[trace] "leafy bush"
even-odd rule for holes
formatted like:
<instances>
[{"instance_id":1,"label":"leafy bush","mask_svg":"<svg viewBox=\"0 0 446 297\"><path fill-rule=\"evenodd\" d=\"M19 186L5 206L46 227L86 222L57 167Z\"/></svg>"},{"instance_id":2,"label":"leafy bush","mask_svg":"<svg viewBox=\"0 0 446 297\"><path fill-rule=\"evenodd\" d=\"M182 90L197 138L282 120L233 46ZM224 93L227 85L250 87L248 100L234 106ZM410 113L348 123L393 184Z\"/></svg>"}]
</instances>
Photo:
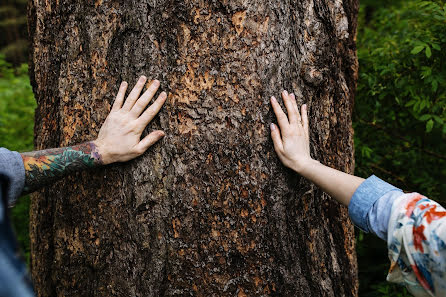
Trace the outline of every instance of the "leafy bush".
<instances>
[{"instance_id":1,"label":"leafy bush","mask_svg":"<svg viewBox=\"0 0 446 297\"><path fill-rule=\"evenodd\" d=\"M14 69L5 61L3 56L0 56L0 145L12 150L22 151L33 149L33 132L34 112L36 105L31 87L29 81L27 64L24 64L18 68Z\"/></svg>"},{"instance_id":2,"label":"leafy bush","mask_svg":"<svg viewBox=\"0 0 446 297\"><path fill-rule=\"evenodd\" d=\"M358 54L360 65L360 73L354 118L354 126L356 133L357 173L366 177L373 171L379 172L383 177L406 190L420 191L436 200L446 197L446 153L446 66L446 7L444 1L425 1L413 0L403 2L397 7L381 7L374 12L372 20L366 24L363 15L358 36ZM368 6L363 6L360 14L365 15Z\"/></svg>"},{"instance_id":3,"label":"leafy bush","mask_svg":"<svg viewBox=\"0 0 446 297\"><path fill-rule=\"evenodd\" d=\"M418 0L392 1L361 0L358 37L359 78L354 117L356 157L356 174L365 177L374 174L404 190L420 192L437 201L445 201L446 197L446 64L446 5L444 0L422 1ZM360 233L358 237L358 255L360 287L360 296L410 296L403 289L385 282L388 266L388 261L385 243L373 236Z\"/></svg>"}]
</instances>

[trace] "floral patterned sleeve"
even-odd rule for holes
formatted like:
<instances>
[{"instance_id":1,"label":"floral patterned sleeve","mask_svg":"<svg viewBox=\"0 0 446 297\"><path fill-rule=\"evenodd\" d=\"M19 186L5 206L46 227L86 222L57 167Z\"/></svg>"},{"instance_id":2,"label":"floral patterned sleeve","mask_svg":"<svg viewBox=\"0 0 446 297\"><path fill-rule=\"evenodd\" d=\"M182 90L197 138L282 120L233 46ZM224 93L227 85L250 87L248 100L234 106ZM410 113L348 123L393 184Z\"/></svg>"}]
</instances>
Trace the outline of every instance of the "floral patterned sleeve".
<instances>
[{"instance_id":1,"label":"floral patterned sleeve","mask_svg":"<svg viewBox=\"0 0 446 297\"><path fill-rule=\"evenodd\" d=\"M392 263L386 280L405 286L415 296L446 296L446 210L439 204L417 193L406 194L399 189L372 175L361 184L353 195L349 205L349 215L355 225L365 232L370 232L387 241L389 258Z\"/></svg>"},{"instance_id":2,"label":"floral patterned sleeve","mask_svg":"<svg viewBox=\"0 0 446 297\"><path fill-rule=\"evenodd\" d=\"M417 193L411 193L409 194L403 194L394 201L392 208L388 226L388 248L391 265L387 279L388 281L399 283L406 286L409 291L415 296L446 296L446 210L439 204Z\"/></svg>"}]
</instances>

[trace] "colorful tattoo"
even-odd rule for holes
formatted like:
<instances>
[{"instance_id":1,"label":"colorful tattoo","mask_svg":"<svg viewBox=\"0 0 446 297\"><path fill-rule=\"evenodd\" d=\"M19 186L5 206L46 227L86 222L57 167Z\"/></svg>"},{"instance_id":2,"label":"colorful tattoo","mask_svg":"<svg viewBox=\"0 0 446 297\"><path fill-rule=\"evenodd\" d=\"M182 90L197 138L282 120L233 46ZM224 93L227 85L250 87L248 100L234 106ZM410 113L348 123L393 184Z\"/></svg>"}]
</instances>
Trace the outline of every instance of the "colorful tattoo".
<instances>
[{"instance_id":1,"label":"colorful tattoo","mask_svg":"<svg viewBox=\"0 0 446 297\"><path fill-rule=\"evenodd\" d=\"M45 150L26 153L21 153L25 169L25 184L24 193L29 193L72 172L97 166L102 164L102 159L97 149L96 145L92 142L88 142L78 145L69 147L52 149Z\"/></svg>"}]
</instances>

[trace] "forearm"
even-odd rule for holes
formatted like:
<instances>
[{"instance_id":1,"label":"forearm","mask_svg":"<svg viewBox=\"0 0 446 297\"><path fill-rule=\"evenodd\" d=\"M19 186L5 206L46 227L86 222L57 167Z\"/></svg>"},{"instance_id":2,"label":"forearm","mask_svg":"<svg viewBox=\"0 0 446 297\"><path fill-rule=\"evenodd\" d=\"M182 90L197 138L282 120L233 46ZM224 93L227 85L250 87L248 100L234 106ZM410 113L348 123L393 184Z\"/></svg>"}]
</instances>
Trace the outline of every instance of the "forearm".
<instances>
[{"instance_id":1,"label":"forearm","mask_svg":"<svg viewBox=\"0 0 446 297\"><path fill-rule=\"evenodd\" d=\"M167 98L167 94L163 91L151 106L147 107L161 84L155 79L141 96L140 95L148 78L141 76L124 103L125 94L128 86L127 82L122 83L111 111L107 117L99 132L98 137L95 141L89 142L74 146L26 153L21 154L25 169L25 182L24 193L32 192L72 172L101 165L105 165L117 162L125 162L140 156L151 146L164 136L164 131L154 131L141 139L141 135L147 125L159 111Z\"/></svg>"},{"instance_id":2,"label":"forearm","mask_svg":"<svg viewBox=\"0 0 446 297\"><path fill-rule=\"evenodd\" d=\"M271 103L277 118L280 129L274 124L271 124L271 136L278 156L284 165L292 169L311 181L341 203L348 206L352 196L364 179L347 174L323 165L311 158L310 151L309 123L307 113L307 107L305 104L301 106L301 112L299 112L294 94L290 94L286 91L282 91L282 96L288 112L288 117L282 110L275 97L271 97Z\"/></svg>"},{"instance_id":3,"label":"forearm","mask_svg":"<svg viewBox=\"0 0 446 297\"><path fill-rule=\"evenodd\" d=\"M317 161L311 159L304 165L297 169L295 169L298 173L314 183L336 200L346 206L348 206L352 196L356 190L364 180L363 178L357 177L329 167L324 165Z\"/></svg>"},{"instance_id":4,"label":"forearm","mask_svg":"<svg viewBox=\"0 0 446 297\"><path fill-rule=\"evenodd\" d=\"M78 171L86 168L90 168L101 165L103 164L102 157L93 141L69 147L59 148L23 153L21 155L23 160L25 171L25 186L23 192L24 194L32 192L72 172Z\"/></svg>"}]
</instances>

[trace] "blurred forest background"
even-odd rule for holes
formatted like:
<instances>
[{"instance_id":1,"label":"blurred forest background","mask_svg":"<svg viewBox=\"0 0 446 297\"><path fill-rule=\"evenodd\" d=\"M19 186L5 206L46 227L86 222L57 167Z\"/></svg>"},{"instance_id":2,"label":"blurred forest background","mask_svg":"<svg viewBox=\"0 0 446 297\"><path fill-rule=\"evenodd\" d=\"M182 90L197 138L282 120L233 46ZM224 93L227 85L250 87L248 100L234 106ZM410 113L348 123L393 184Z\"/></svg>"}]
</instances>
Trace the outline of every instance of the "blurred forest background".
<instances>
[{"instance_id":1,"label":"blurred forest background","mask_svg":"<svg viewBox=\"0 0 446 297\"><path fill-rule=\"evenodd\" d=\"M354 115L356 175L364 177L374 174L406 191L417 191L445 205L446 193L446 0L423 1L419 0L361 0L357 43L360 68ZM22 151L33 150L33 132L34 110L36 106L28 76L28 49L26 17L27 0L3 0L0 5L0 147L6 147L11 150ZM386 244L374 236L356 230L360 288L359 296L411 296L402 288L385 282L388 268ZM21 198L12 211L12 219L24 255L29 262L29 241L28 230L29 196Z\"/></svg>"}]
</instances>

